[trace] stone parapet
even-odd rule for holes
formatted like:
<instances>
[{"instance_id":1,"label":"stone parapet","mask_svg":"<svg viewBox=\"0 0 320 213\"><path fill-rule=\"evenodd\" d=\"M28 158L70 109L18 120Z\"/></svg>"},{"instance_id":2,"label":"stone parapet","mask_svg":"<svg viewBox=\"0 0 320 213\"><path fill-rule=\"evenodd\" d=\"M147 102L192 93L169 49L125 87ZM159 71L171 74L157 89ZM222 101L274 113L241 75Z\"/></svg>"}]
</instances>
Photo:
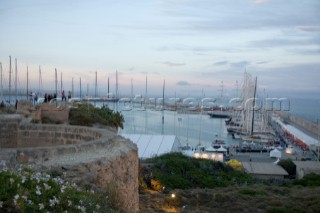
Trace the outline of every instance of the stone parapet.
<instances>
[{"instance_id":1,"label":"stone parapet","mask_svg":"<svg viewBox=\"0 0 320 213\"><path fill-rule=\"evenodd\" d=\"M0 160L5 160L11 164L21 163L24 164L33 164L38 168L52 170L57 170L64 173L67 179L86 184L106 191L110 194L109 198L122 212L139 212L138 179L138 153L137 146L130 141L119 136L111 129L92 128L79 126L31 124L21 122L22 118L18 116L4 116L0 115Z\"/></svg>"},{"instance_id":2,"label":"stone parapet","mask_svg":"<svg viewBox=\"0 0 320 213\"><path fill-rule=\"evenodd\" d=\"M1 115L0 118L0 148L13 148L17 147L18 135L17 133L19 128L19 123L21 122L22 118L20 115L13 114L10 114L6 115Z\"/></svg>"}]
</instances>

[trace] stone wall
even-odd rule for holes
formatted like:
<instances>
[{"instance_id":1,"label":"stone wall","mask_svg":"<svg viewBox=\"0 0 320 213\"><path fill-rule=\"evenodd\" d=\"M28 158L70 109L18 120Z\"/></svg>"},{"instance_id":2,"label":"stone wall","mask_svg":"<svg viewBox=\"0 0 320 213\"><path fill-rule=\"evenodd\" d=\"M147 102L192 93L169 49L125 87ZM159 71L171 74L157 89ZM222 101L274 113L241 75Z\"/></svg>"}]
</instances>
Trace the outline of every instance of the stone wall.
<instances>
[{"instance_id":1,"label":"stone wall","mask_svg":"<svg viewBox=\"0 0 320 213\"><path fill-rule=\"evenodd\" d=\"M17 147L34 147L53 146L71 144L77 144L85 142L94 140L99 138L103 135L98 131L93 131L87 128L79 127L75 126L61 125L21 125L19 128L18 134Z\"/></svg>"},{"instance_id":2,"label":"stone wall","mask_svg":"<svg viewBox=\"0 0 320 213\"><path fill-rule=\"evenodd\" d=\"M18 134L17 134L19 127L19 123L21 122L22 118L21 116L13 114L8 114L10 115L0 115L0 148L13 148L17 147L18 138Z\"/></svg>"},{"instance_id":3,"label":"stone wall","mask_svg":"<svg viewBox=\"0 0 320 213\"><path fill-rule=\"evenodd\" d=\"M21 122L24 119L16 115L6 116L0 115L0 160L5 160L13 164L17 163L32 164L37 168L52 170L57 170L66 175L66 178L77 182L81 182L98 188L103 189L112 194L109 198L113 198L116 205L124 212L139 212L138 181L138 153L137 146L130 141L119 136L111 129L92 128L76 126L62 125L53 125L33 124Z\"/></svg>"},{"instance_id":4,"label":"stone wall","mask_svg":"<svg viewBox=\"0 0 320 213\"><path fill-rule=\"evenodd\" d=\"M40 108L38 111L38 113L40 113L39 117L42 118L46 117L52 121L59 123L64 123L68 121L69 115L69 109L67 105L63 105L63 103L62 103L58 106L57 107L55 103L44 103L39 106Z\"/></svg>"}]
</instances>

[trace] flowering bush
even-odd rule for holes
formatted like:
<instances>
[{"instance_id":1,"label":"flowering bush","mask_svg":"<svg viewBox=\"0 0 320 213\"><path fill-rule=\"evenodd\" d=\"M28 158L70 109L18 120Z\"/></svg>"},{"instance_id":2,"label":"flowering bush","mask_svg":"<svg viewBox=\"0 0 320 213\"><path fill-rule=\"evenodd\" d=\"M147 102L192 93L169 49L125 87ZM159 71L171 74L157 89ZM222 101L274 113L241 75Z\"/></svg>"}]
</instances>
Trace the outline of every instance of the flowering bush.
<instances>
[{"instance_id":1,"label":"flowering bush","mask_svg":"<svg viewBox=\"0 0 320 213\"><path fill-rule=\"evenodd\" d=\"M5 166L5 162L1 161L0 166L0 212L65 212L63 213L72 212L117 212L111 208L112 206L108 200L108 196L101 192L95 192L91 190L86 191L81 189L77 184L69 182L58 176L53 176L47 173L41 172L36 172L30 169L19 166L13 169L10 169Z\"/></svg>"}]
</instances>

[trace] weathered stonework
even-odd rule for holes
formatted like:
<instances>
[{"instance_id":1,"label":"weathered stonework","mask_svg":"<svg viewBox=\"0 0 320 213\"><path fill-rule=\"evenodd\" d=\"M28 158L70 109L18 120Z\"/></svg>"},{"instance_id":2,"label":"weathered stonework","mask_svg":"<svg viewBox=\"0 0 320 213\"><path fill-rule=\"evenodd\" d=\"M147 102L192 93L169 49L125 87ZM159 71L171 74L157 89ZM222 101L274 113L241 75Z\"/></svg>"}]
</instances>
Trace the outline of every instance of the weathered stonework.
<instances>
[{"instance_id":1,"label":"weathered stonework","mask_svg":"<svg viewBox=\"0 0 320 213\"><path fill-rule=\"evenodd\" d=\"M111 129L91 128L78 126L33 124L21 122L23 119L16 115L12 115L8 116L0 115L0 160L5 160L13 164L15 163L32 164L51 170L57 170L63 172L68 179L88 184L101 189L102 188L116 196L116 205L124 212L139 212L138 182L138 155L137 146L130 141L119 136Z\"/></svg>"}]
</instances>

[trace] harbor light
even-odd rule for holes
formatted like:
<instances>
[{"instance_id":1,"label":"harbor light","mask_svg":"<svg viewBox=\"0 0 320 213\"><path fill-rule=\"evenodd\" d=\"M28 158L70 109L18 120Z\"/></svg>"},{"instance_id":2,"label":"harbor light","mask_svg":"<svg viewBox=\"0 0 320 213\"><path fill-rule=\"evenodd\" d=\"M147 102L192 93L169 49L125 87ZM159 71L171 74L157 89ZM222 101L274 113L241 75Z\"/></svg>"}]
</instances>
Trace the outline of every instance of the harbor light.
<instances>
[{"instance_id":1,"label":"harbor light","mask_svg":"<svg viewBox=\"0 0 320 213\"><path fill-rule=\"evenodd\" d=\"M209 159L209 155L207 153L203 153L201 157L203 159Z\"/></svg>"},{"instance_id":2,"label":"harbor light","mask_svg":"<svg viewBox=\"0 0 320 213\"><path fill-rule=\"evenodd\" d=\"M211 159L215 161L223 162L224 158L223 154L221 153L212 153L211 155Z\"/></svg>"},{"instance_id":3,"label":"harbor light","mask_svg":"<svg viewBox=\"0 0 320 213\"><path fill-rule=\"evenodd\" d=\"M195 153L194 156L196 158L200 158L200 153Z\"/></svg>"},{"instance_id":4,"label":"harbor light","mask_svg":"<svg viewBox=\"0 0 320 213\"><path fill-rule=\"evenodd\" d=\"M286 155L287 154L291 154L289 155L294 154L294 150L293 147L287 147L285 150Z\"/></svg>"}]
</instances>

